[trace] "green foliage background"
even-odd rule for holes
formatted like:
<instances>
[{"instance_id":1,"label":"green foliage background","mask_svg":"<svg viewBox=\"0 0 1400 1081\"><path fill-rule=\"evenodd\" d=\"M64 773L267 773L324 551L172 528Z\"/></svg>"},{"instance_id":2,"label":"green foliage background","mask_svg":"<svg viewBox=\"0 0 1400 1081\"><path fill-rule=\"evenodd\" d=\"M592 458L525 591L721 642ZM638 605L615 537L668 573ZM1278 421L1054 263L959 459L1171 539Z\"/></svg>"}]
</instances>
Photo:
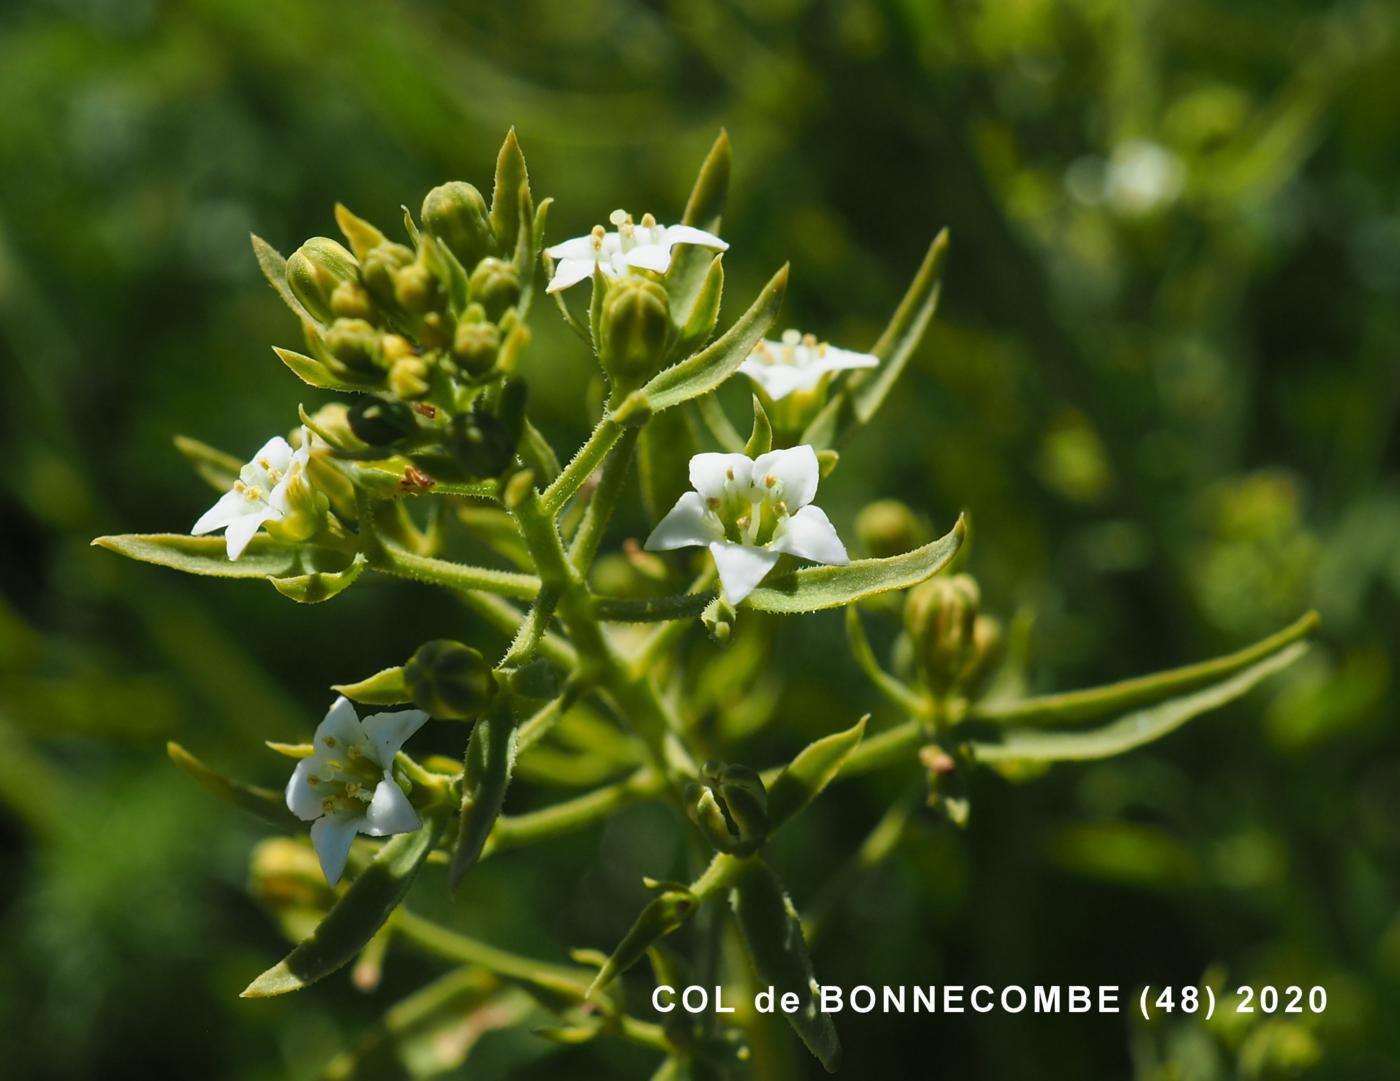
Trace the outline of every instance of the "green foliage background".
<instances>
[{"instance_id":1,"label":"green foliage background","mask_svg":"<svg viewBox=\"0 0 1400 1081\"><path fill-rule=\"evenodd\" d=\"M966 506L976 527L972 564L993 610L1035 612L1034 687L1046 689L1114 678L1231 649L1318 605L1324 637L1304 663L1244 701L1122 761L1056 768L1032 785L979 776L967 834L921 820L892 859L855 883L814 952L819 978L831 983L1324 983L1331 1003L1323 1018L1136 1022L1127 1017L841 1017L848 1076L1010 1078L1400 1077L1400 742L1393 727L1400 509L1395 430L1400 394L1400 11L1380 0L1204 2L837 0L536 0L490 5L332 0L21 0L0 9L0 439L0 847L0 1063L16 1078L312 1076L415 982L422 965L396 953L373 997L338 979L285 1001L240 1002L236 991L282 951L279 933L244 889L254 825L234 819L164 760L168 737L245 776L276 784L286 769L258 741L303 738L326 707L328 684L360 677L440 634L491 641L464 613L408 584L375 582L323 608L293 608L272 590L176 578L87 547L97 533L185 528L209 500L169 442L180 431L242 454L317 400L269 354L297 334L250 257L250 229L284 249L331 229L335 199L385 224L447 177L486 183L505 127L518 128L537 196L556 195L551 238L580 234L618 205L676 218L698 161L721 125L733 136L736 174L726 228L731 298L751 295L785 257L795 266L783 320L855 349L869 346L937 228L948 224L954 241L939 320L878 426L853 446L822 502L846 536L861 504L901 496L943 528ZM579 944L610 947L640 903L640 875L682 865L655 807L635 809L600 831L487 863L450 917L484 937L547 957ZM876 703L845 654L838 614L786 625L774 663L793 677L753 758L765 765ZM835 786L776 853L799 905L813 898L887 806L917 782L910 769ZM484 1038L464 1077L645 1076L651 1064L630 1048L568 1051L518 1033ZM545 309L525 369L551 435L577 443L590 362ZM1101 193L1105 163L1146 141L1179 162L1180 192L1145 211ZM755 1048L764 1077L807 1076L819 1068L778 1028ZM558 790L526 782L511 804L540 805Z\"/></svg>"}]
</instances>

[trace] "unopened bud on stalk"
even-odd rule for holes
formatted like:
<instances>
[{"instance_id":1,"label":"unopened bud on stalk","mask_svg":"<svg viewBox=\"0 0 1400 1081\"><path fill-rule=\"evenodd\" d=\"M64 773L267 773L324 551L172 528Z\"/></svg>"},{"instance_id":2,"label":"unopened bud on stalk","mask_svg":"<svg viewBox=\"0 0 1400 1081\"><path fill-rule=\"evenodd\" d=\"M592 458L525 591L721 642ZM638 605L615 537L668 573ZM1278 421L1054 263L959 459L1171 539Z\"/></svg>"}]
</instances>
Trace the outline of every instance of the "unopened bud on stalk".
<instances>
[{"instance_id":1,"label":"unopened bud on stalk","mask_svg":"<svg viewBox=\"0 0 1400 1081\"><path fill-rule=\"evenodd\" d=\"M457 325L452 344L452 354L463 371L469 375L478 377L486 374L495 366L501 343L501 336L498 327L493 322L463 320Z\"/></svg>"},{"instance_id":2,"label":"unopened bud on stalk","mask_svg":"<svg viewBox=\"0 0 1400 1081\"><path fill-rule=\"evenodd\" d=\"M385 243L368 252L360 268L361 278L366 288L374 299L387 308L398 308L395 293L395 275L399 270L412 264L416 254L404 245L395 243Z\"/></svg>"},{"instance_id":3,"label":"unopened bud on stalk","mask_svg":"<svg viewBox=\"0 0 1400 1081\"><path fill-rule=\"evenodd\" d=\"M863 549L875 557L889 557L909 551L922 545L929 539L927 528L907 505L898 500L886 499L870 503L859 512L855 524L858 541Z\"/></svg>"},{"instance_id":4,"label":"unopened bud on stalk","mask_svg":"<svg viewBox=\"0 0 1400 1081\"><path fill-rule=\"evenodd\" d=\"M427 395L430 390L429 376L430 372L428 365L423 358L413 355L404 356L393 362L389 372L388 385L391 392L400 399L409 400L419 399Z\"/></svg>"},{"instance_id":5,"label":"unopened bud on stalk","mask_svg":"<svg viewBox=\"0 0 1400 1081\"><path fill-rule=\"evenodd\" d=\"M382 367L381 333L366 320L342 318L335 320L325 334L324 341L327 350L349 371L363 373L376 371Z\"/></svg>"},{"instance_id":6,"label":"unopened bud on stalk","mask_svg":"<svg viewBox=\"0 0 1400 1081\"><path fill-rule=\"evenodd\" d=\"M494 240L487 205L479 190L469 183L452 181L432 189L425 198L421 210L421 218L426 231L441 240L469 274L480 260L494 251Z\"/></svg>"},{"instance_id":7,"label":"unopened bud on stalk","mask_svg":"<svg viewBox=\"0 0 1400 1081\"><path fill-rule=\"evenodd\" d=\"M912 590L907 598L904 616L906 627L916 646L916 657L931 689L936 693L945 693L959 686L964 672L974 652L974 629L981 597L975 580L964 574L945 577L935 577Z\"/></svg>"},{"instance_id":8,"label":"unopened bud on stalk","mask_svg":"<svg viewBox=\"0 0 1400 1081\"><path fill-rule=\"evenodd\" d=\"M520 278L514 266L495 257L488 257L481 260L471 273L469 281L469 296L471 301L481 305L490 320L497 321L519 300L521 289Z\"/></svg>"},{"instance_id":9,"label":"unopened bud on stalk","mask_svg":"<svg viewBox=\"0 0 1400 1081\"><path fill-rule=\"evenodd\" d=\"M441 285L430 269L423 262L417 261L399 269L393 274L395 299L404 310L415 313L424 313L438 305L442 295Z\"/></svg>"},{"instance_id":10,"label":"unopened bud on stalk","mask_svg":"<svg viewBox=\"0 0 1400 1081\"><path fill-rule=\"evenodd\" d=\"M347 420L350 429L356 438L371 446L387 446L414 432L418 426L411 408L403 403L375 398L365 398L356 402L348 411Z\"/></svg>"},{"instance_id":11,"label":"unopened bud on stalk","mask_svg":"<svg viewBox=\"0 0 1400 1081\"><path fill-rule=\"evenodd\" d=\"M671 328L667 294L659 284L639 276L628 276L611 283L604 298L599 333L600 359L613 384L614 392L626 393L640 386L659 368L664 356Z\"/></svg>"},{"instance_id":12,"label":"unopened bud on stalk","mask_svg":"<svg viewBox=\"0 0 1400 1081\"><path fill-rule=\"evenodd\" d=\"M404 685L417 707L440 719L472 720L480 715L491 702L496 690L496 682L490 665L478 650L452 640L433 640L421 646L403 667Z\"/></svg>"},{"instance_id":13,"label":"unopened bud on stalk","mask_svg":"<svg viewBox=\"0 0 1400 1081\"><path fill-rule=\"evenodd\" d=\"M338 286L346 282L356 282L358 277L358 265L352 253L336 241L323 237L314 237L307 241L287 260L285 273L287 285L293 294L314 318L321 322L329 322L334 317L332 298Z\"/></svg>"},{"instance_id":14,"label":"unopened bud on stalk","mask_svg":"<svg viewBox=\"0 0 1400 1081\"><path fill-rule=\"evenodd\" d=\"M685 799L687 814L719 851L740 856L750 855L762 845L768 833L767 803L766 790L758 773L747 766L708 762L702 768L699 779L687 785Z\"/></svg>"}]
</instances>

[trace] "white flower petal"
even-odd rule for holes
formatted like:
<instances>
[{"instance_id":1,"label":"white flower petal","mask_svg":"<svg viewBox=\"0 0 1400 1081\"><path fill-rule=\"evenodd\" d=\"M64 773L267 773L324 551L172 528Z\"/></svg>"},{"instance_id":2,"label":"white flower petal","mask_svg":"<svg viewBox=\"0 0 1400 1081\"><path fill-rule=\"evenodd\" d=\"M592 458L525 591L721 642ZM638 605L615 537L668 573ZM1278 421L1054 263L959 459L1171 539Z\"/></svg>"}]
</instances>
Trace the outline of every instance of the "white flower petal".
<instances>
[{"instance_id":1,"label":"white flower petal","mask_svg":"<svg viewBox=\"0 0 1400 1081\"><path fill-rule=\"evenodd\" d=\"M274 436L267 441L252 458L249 464L265 468L271 468L280 471L285 471L293 456L293 450L287 440L281 436ZM263 466L264 461L267 465Z\"/></svg>"},{"instance_id":2,"label":"white flower petal","mask_svg":"<svg viewBox=\"0 0 1400 1081\"><path fill-rule=\"evenodd\" d=\"M315 820L323 814L322 802L324 797L317 787L308 781L320 764L315 756L302 759L298 762L286 786L284 795L288 809L299 818L305 821Z\"/></svg>"},{"instance_id":3,"label":"white flower petal","mask_svg":"<svg viewBox=\"0 0 1400 1081\"><path fill-rule=\"evenodd\" d=\"M598 249L593 235L589 234L566 240L545 249L543 253L555 259L596 261Z\"/></svg>"},{"instance_id":4,"label":"white flower petal","mask_svg":"<svg viewBox=\"0 0 1400 1081\"><path fill-rule=\"evenodd\" d=\"M798 390L812 389L826 373L812 369L783 364L767 363L751 358L741 363L739 370L750 378L775 402Z\"/></svg>"},{"instance_id":5,"label":"white flower petal","mask_svg":"<svg viewBox=\"0 0 1400 1081\"><path fill-rule=\"evenodd\" d=\"M363 730L368 737L371 754L381 766L388 768L405 741L418 731L429 718L428 714L422 710L410 709L375 714L365 718L362 722Z\"/></svg>"},{"instance_id":6,"label":"white flower petal","mask_svg":"<svg viewBox=\"0 0 1400 1081\"><path fill-rule=\"evenodd\" d=\"M805 444L793 448L773 451L756 459L753 464L753 482L760 490L776 494L786 505L790 513L809 504L815 495L820 477L820 471L814 448ZM776 482L770 487L767 482L770 477Z\"/></svg>"},{"instance_id":7,"label":"white flower petal","mask_svg":"<svg viewBox=\"0 0 1400 1081\"><path fill-rule=\"evenodd\" d=\"M684 225L674 225L665 228L665 243L670 246L683 243L701 246L721 251L728 250L729 244L713 234L692 226Z\"/></svg>"},{"instance_id":8,"label":"white flower petal","mask_svg":"<svg viewBox=\"0 0 1400 1081\"><path fill-rule=\"evenodd\" d=\"M871 368L878 367L880 360L876 355L827 346L823 349L813 350L814 356L808 367L821 372Z\"/></svg>"},{"instance_id":9,"label":"white flower petal","mask_svg":"<svg viewBox=\"0 0 1400 1081\"><path fill-rule=\"evenodd\" d=\"M368 835L378 837L417 830L421 824L419 816L400 787L388 777L376 786L373 797L365 814L363 823L360 828Z\"/></svg>"},{"instance_id":10,"label":"white flower petal","mask_svg":"<svg viewBox=\"0 0 1400 1081\"><path fill-rule=\"evenodd\" d=\"M597 262L591 259L572 259L566 258L557 265L554 275L545 291L551 293L562 291L592 276Z\"/></svg>"},{"instance_id":11,"label":"white flower petal","mask_svg":"<svg viewBox=\"0 0 1400 1081\"><path fill-rule=\"evenodd\" d=\"M850 562L843 544L824 511L815 506L808 505L778 523L770 546L772 550L784 552L820 563L832 565L844 565Z\"/></svg>"},{"instance_id":12,"label":"white flower petal","mask_svg":"<svg viewBox=\"0 0 1400 1081\"><path fill-rule=\"evenodd\" d=\"M625 253L625 258L628 265L645 269L664 274L669 268L671 261L671 252L669 247L661 245L649 244L638 245Z\"/></svg>"},{"instance_id":13,"label":"white flower petal","mask_svg":"<svg viewBox=\"0 0 1400 1081\"><path fill-rule=\"evenodd\" d=\"M657 525L645 542L644 548L649 551L663 551L692 546L702 546L723 537L723 528L714 515L708 512L703 498L697 492L687 492L682 495L674 506Z\"/></svg>"},{"instance_id":14,"label":"white flower petal","mask_svg":"<svg viewBox=\"0 0 1400 1081\"><path fill-rule=\"evenodd\" d=\"M744 490L749 487L752 475L753 462L743 454L733 453L705 452L692 456L689 465L689 478L693 487L705 500L718 499L724 496L726 488Z\"/></svg>"},{"instance_id":15,"label":"white flower petal","mask_svg":"<svg viewBox=\"0 0 1400 1081\"><path fill-rule=\"evenodd\" d=\"M192 535L203 535L225 527L233 521L259 509L259 504L255 503L236 490L231 490L219 498L217 502L198 519L190 531Z\"/></svg>"},{"instance_id":16,"label":"white flower petal","mask_svg":"<svg viewBox=\"0 0 1400 1081\"><path fill-rule=\"evenodd\" d=\"M746 546L726 541L714 541L708 547L715 561L725 596L731 604L737 605L753 591L778 560L780 553L761 548Z\"/></svg>"},{"instance_id":17,"label":"white flower petal","mask_svg":"<svg viewBox=\"0 0 1400 1081\"><path fill-rule=\"evenodd\" d=\"M263 523L281 516L279 512L269 505L260 509L233 520L227 525L225 537L228 557L231 561L237 561Z\"/></svg>"},{"instance_id":18,"label":"white flower petal","mask_svg":"<svg viewBox=\"0 0 1400 1081\"><path fill-rule=\"evenodd\" d=\"M311 839L328 883L335 886L343 873L352 841L364 820L363 816L346 813L336 813L321 817L311 827Z\"/></svg>"},{"instance_id":19,"label":"white flower petal","mask_svg":"<svg viewBox=\"0 0 1400 1081\"><path fill-rule=\"evenodd\" d=\"M347 746L364 744L366 737L353 705L346 697L338 696L323 719L318 725L313 739L317 755L344 761Z\"/></svg>"}]
</instances>

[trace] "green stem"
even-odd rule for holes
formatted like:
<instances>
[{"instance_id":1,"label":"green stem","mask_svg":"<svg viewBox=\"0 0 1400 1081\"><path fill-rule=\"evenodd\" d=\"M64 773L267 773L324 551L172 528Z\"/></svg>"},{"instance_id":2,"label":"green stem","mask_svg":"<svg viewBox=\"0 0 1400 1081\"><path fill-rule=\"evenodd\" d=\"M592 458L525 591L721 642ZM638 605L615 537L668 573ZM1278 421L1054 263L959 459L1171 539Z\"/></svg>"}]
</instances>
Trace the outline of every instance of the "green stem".
<instances>
[{"instance_id":1,"label":"green stem","mask_svg":"<svg viewBox=\"0 0 1400 1081\"><path fill-rule=\"evenodd\" d=\"M632 673L639 675L649 673L662 656L675 645L693 625L692 619L678 619L657 628L643 643L631 665ZM711 565L693 582L688 594L712 599L714 592L710 587L717 573Z\"/></svg>"},{"instance_id":2,"label":"green stem","mask_svg":"<svg viewBox=\"0 0 1400 1081\"><path fill-rule=\"evenodd\" d=\"M616 508L640 432L639 428L628 428L608 455L600 484L588 502L580 525L569 549L569 561L582 574L586 574L593 561L604 532Z\"/></svg>"},{"instance_id":3,"label":"green stem","mask_svg":"<svg viewBox=\"0 0 1400 1081\"><path fill-rule=\"evenodd\" d=\"M663 781L652 769L644 767L623 780L600 788L588 793L533 812L498 818L482 856L551 839L589 826L628 806L659 794L666 788Z\"/></svg>"},{"instance_id":4,"label":"green stem","mask_svg":"<svg viewBox=\"0 0 1400 1081\"><path fill-rule=\"evenodd\" d=\"M613 445L621 436L623 429L606 414L599 422L590 436L555 480L548 485L542 496L544 513L552 519L597 468Z\"/></svg>"},{"instance_id":5,"label":"green stem","mask_svg":"<svg viewBox=\"0 0 1400 1081\"><path fill-rule=\"evenodd\" d=\"M416 914L401 906L394 915L394 927L404 939L439 957L456 963L477 965L505 977L544 986L576 996L579 1002L583 1001L593 975L591 970L569 968L521 956L458 933Z\"/></svg>"},{"instance_id":6,"label":"green stem","mask_svg":"<svg viewBox=\"0 0 1400 1081\"><path fill-rule=\"evenodd\" d=\"M699 617L707 605L716 597L716 590L706 589L700 592L692 592L645 599L615 598L597 598L596 607L599 618L607 621L635 623L693 619Z\"/></svg>"},{"instance_id":7,"label":"green stem","mask_svg":"<svg viewBox=\"0 0 1400 1081\"><path fill-rule=\"evenodd\" d=\"M843 765L840 775L847 776L877 769L906 760L918 746L922 737L922 724L917 720L911 720L886 730L866 737L850 754Z\"/></svg>"},{"instance_id":8,"label":"green stem","mask_svg":"<svg viewBox=\"0 0 1400 1081\"><path fill-rule=\"evenodd\" d=\"M454 590L471 591L480 590L515 599L533 600L540 590L540 579L533 575L474 566L410 553L402 549L379 543L369 547L367 554L370 566L378 571L437 585Z\"/></svg>"},{"instance_id":9,"label":"green stem","mask_svg":"<svg viewBox=\"0 0 1400 1081\"><path fill-rule=\"evenodd\" d=\"M477 591L469 591L459 594L464 603L489 623L506 635L516 636L527 616L507 601L493 594ZM569 644L556 635L548 632L541 638L538 648L539 652L552 662L564 668L573 669L578 663L577 653Z\"/></svg>"}]
</instances>

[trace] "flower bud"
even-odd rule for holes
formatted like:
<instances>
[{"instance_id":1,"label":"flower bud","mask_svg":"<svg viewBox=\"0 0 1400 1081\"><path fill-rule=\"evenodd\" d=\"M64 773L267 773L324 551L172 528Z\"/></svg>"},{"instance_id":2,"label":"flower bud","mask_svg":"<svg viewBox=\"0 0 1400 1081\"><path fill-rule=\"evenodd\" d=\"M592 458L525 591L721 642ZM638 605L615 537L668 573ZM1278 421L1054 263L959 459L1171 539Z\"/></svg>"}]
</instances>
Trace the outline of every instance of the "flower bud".
<instances>
[{"instance_id":1,"label":"flower bud","mask_svg":"<svg viewBox=\"0 0 1400 1081\"><path fill-rule=\"evenodd\" d=\"M494 696L496 684L490 665L478 650L452 640L433 640L421 646L403 667L404 684L415 705L437 718L471 720L484 711Z\"/></svg>"},{"instance_id":2,"label":"flower bud","mask_svg":"<svg viewBox=\"0 0 1400 1081\"><path fill-rule=\"evenodd\" d=\"M707 762L702 768L698 781L686 785L685 800L687 814L719 851L740 856L752 855L766 839L768 827L766 790L758 773L746 766Z\"/></svg>"},{"instance_id":3,"label":"flower bud","mask_svg":"<svg viewBox=\"0 0 1400 1081\"><path fill-rule=\"evenodd\" d=\"M491 370L496 362L501 342L500 331L494 323L482 321L464 321L457 325L452 344L452 354L464 372L472 376L482 376Z\"/></svg>"},{"instance_id":4,"label":"flower bud","mask_svg":"<svg viewBox=\"0 0 1400 1081\"><path fill-rule=\"evenodd\" d=\"M461 181L452 181L432 189L425 198L421 210L421 219L426 231L441 240L470 274L480 260L494 251L494 240L487 205L479 190L472 185Z\"/></svg>"},{"instance_id":5,"label":"flower bud","mask_svg":"<svg viewBox=\"0 0 1400 1081\"><path fill-rule=\"evenodd\" d=\"M405 310L414 313L426 312L439 305L442 295L441 284L428 267L421 262L414 262L395 271L393 275L395 301Z\"/></svg>"},{"instance_id":6,"label":"flower bud","mask_svg":"<svg viewBox=\"0 0 1400 1081\"><path fill-rule=\"evenodd\" d=\"M382 365L381 342L382 334L364 319L336 319L325 333L324 342L326 349L348 370L361 373L377 371Z\"/></svg>"},{"instance_id":7,"label":"flower bud","mask_svg":"<svg viewBox=\"0 0 1400 1081\"><path fill-rule=\"evenodd\" d=\"M411 354L395 360L390 368L388 380L389 389L396 397L406 400L418 399L427 395L430 389L428 364L420 357Z\"/></svg>"},{"instance_id":8,"label":"flower bud","mask_svg":"<svg viewBox=\"0 0 1400 1081\"><path fill-rule=\"evenodd\" d=\"M974 622L970 654L959 677L959 682L971 697L981 690L986 678L1002 657L1004 641L1001 623L993 617L978 614Z\"/></svg>"},{"instance_id":9,"label":"flower bud","mask_svg":"<svg viewBox=\"0 0 1400 1081\"><path fill-rule=\"evenodd\" d=\"M329 322L333 318L332 297L338 285L344 282L356 282L358 277L358 265L352 253L334 240L323 237L315 237L306 242L287 260L285 273L287 285L293 294L314 318L321 322Z\"/></svg>"},{"instance_id":10,"label":"flower bud","mask_svg":"<svg viewBox=\"0 0 1400 1081\"><path fill-rule=\"evenodd\" d=\"M659 368L663 359L671 327L667 295L661 285L640 276L629 276L617 280L609 286L603 301L599 335L601 361L613 384L614 392L626 393L638 387Z\"/></svg>"},{"instance_id":11,"label":"flower bud","mask_svg":"<svg viewBox=\"0 0 1400 1081\"><path fill-rule=\"evenodd\" d=\"M315 852L303 843L288 838L276 837L261 841L254 847L251 858L251 891L258 901L274 911L295 910L325 911L335 902L335 891L326 882Z\"/></svg>"},{"instance_id":12,"label":"flower bud","mask_svg":"<svg viewBox=\"0 0 1400 1081\"><path fill-rule=\"evenodd\" d=\"M980 598L976 581L967 574L935 577L915 588L908 594L904 616L906 627L916 646L916 658L931 689L937 693L945 693L960 685L965 670L974 653L974 630Z\"/></svg>"},{"instance_id":13,"label":"flower bud","mask_svg":"<svg viewBox=\"0 0 1400 1081\"><path fill-rule=\"evenodd\" d=\"M357 319L368 319L372 312L371 300L368 293L358 281L343 281L336 285L331 295L330 306L333 313L337 317Z\"/></svg>"},{"instance_id":14,"label":"flower bud","mask_svg":"<svg viewBox=\"0 0 1400 1081\"><path fill-rule=\"evenodd\" d=\"M397 307L395 292L395 275L397 271L413 263L415 256L412 250L404 245L395 243L387 243L379 246L368 252L361 266L361 278L370 295L383 306L393 309Z\"/></svg>"},{"instance_id":15,"label":"flower bud","mask_svg":"<svg viewBox=\"0 0 1400 1081\"><path fill-rule=\"evenodd\" d=\"M356 438L371 446L387 446L416 431L417 425L412 408L401 402L389 401L377 398L363 398L349 408L347 416L348 425Z\"/></svg>"},{"instance_id":16,"label":"flower bud","mask_svg":"<svg viewBox=\"0 0 1400 1081\"><path fill-rule=\"evenodd\" d=\"M488 318L494 322L500 319L506 311L518 302L521 290L519 274L513 265L493 257L483 258L471 273L469 281L469 296L471 301L482 306Z\"/></svg>"},{"instance_id":17,"label":"flower bud","mask_svg":"<svg viewBox=\"0 0 1400 1081\"><path fill-rule=\"evenodd\" d=\"M910 508L902 502L894 499L884 499L869 504L858 513L855 525L858 541L862 548L875 557L889 557L909 551L928 542L928 530Z\"/></svg>"}]
</instances>

